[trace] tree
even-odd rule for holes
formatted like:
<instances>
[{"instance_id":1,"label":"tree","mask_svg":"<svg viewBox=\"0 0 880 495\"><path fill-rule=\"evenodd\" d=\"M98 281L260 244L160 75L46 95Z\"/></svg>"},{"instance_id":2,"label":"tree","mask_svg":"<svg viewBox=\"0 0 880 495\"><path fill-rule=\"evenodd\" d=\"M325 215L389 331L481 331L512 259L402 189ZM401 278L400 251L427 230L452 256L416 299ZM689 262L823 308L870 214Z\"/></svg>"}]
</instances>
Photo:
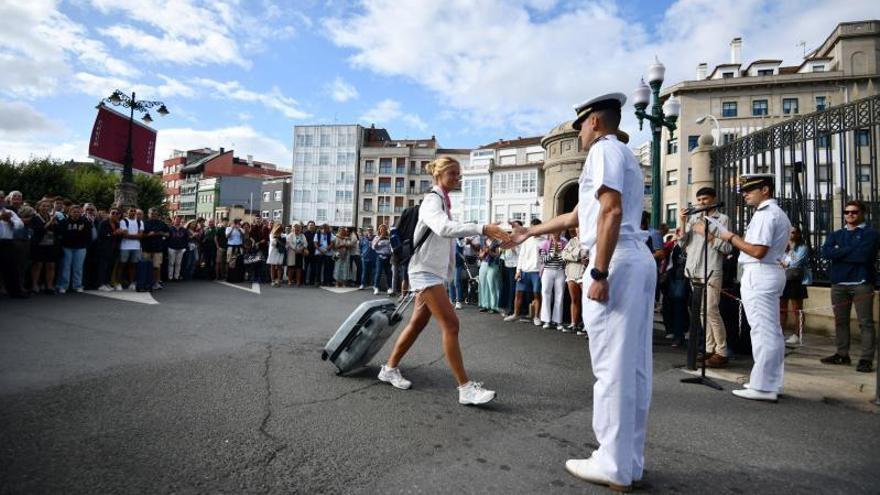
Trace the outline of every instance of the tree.
<instances>
[{"instance_id":1,"label":"tree","mask_svg":"<svg viewBox=\"0 0 880 495\"><path fill-rule=\"evenodd\" d=\"M72 173L74 187L70 198L76 203L82 204L86 202L93 202L98 209L108 209L114 201L115 187L118 182L118 177L114 174L106 172L98 166L93 165L79 166Z\"/></svg>"},{"instance_id":2,"label":"tree","mask_svg":"<svg viewBox=\"0 0 880 495\"><path fill-rule=\"evenodd\" d=\"M134 178L134 182L138 187L138 207L146 212L150 208L159 208L160 215L164 216L167 212L167 208L164 185L160 176L156 175L136 174Z\"/></svg>"},{"instance_id":3,"label":"tree","mask_svg":"<svg viewBox=\"0 0 880 495\"><path fill-rule=\"evenodd\" d=\"M24 198L31 202L36 202L45 195L53 196L58 195L69 197L74 190L73 177L69 170L62 165L60 161L47 158L35 158L19 165L19 181L18 188L22 193Z\"/></svg>"},{"instance_id":4,"label":"tree","mask_svg":"<svg viewBox=\"0 0 880 495\"><path fill-rule=\"evenodd\" d=\"M18 189L20 182L20 170L11 159L8 158L3 161L0 161L0 190L7 192Z\"/></svg>"}]
</instances>

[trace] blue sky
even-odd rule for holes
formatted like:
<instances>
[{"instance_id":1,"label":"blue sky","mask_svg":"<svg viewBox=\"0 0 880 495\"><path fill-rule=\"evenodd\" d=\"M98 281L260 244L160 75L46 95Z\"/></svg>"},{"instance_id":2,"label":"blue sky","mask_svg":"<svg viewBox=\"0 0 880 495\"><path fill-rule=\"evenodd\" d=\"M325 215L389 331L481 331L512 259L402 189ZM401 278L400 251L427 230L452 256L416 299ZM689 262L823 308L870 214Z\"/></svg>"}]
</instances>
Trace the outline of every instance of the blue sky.
<instances>
[{"instance_id":1,"label":"blue sky","mask_svg":"<svg viewBox=\"0 0 880 495\"><path fill-rule=\"evenodd\" d=\"M527 0L431 1L378 0L374 2L234 0L73 0L65 2L33 0L0 3L0 130L0 155L20 159L48 155L61 159L84 159L97 101L117 88L166 103L172 114L153 123L158 130L157 164L174 149L221 146L290 168L293 125L337 122L384 125L396 139L436 136L445 147L473 147L502 138L543 134L560 121L572 118L572 104L609 90L630 93L655 54L666 64L669 84L692 77L699 61L713 65L727 61L729 39L744 37L743 59L783 58L788 65L800 63L802 40L811 48L821 43L838 22L878 17L874 2L720 0L622 1ZM636 132L634 120L627 111L623 126L642 142L648 135Z\"/></svg>"}]
</instances>

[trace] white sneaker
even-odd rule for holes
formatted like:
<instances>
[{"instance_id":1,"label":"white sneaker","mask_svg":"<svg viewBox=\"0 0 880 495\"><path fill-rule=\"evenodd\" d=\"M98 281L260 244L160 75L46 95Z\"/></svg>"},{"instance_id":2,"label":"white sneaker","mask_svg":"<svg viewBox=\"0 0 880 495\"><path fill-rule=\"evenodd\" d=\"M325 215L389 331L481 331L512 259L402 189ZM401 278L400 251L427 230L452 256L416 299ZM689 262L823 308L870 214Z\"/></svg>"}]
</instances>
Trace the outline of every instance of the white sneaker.
<instances>
[{"instance_id":1,"label":"white sneaker","mask_svg":"<svg viewBox=\"0 0 880 495\"><path fill-rule=\"evenodd\" d=\"M413 383L403 378L398 368L389 368L383 364L378 377L379 381L389 383L396 388L404 390L409 389Z\"/></svg>"},{"instance_id":2,"label":"white sneaker","mask_svg":"<svg viewBox=\"0 0 880 495\"><path fill-rule=\"evenodd\" d=\"M797 334L793 334L785 340L785 344L790 345L798 345L800 344L800 340Z\"/></svg>"},{"instance_id":3,"label":"white sneaker","mask_svg":"<svg viewBox=\"0 0 880 495\"><path fill-rule=\"evenodd\" d=\"M461 302L456 302L454 307L455 307L456 310L460 310L462 309L462 305Z\"/></svg>"},{"instance_id":4,"label":"white sneaker","mask_svg":"<svg viewBox=\"0 0 880 495\"><path fill-rule=\"evenodd\" d=\"M674 338L674 334L670 333L669 333L664 336L664 338L667 340L672 340Z\"/></svg>"},{"instance_id":5,"label":"white sneaker","mask_svg":"<svg viewBox=\"0 0 880 495\"><path fill-rule=\"evenodd\" d=\"M732 393L737 396L746 399L762 401L777 402L778 398L778 394L774 392L766 392L747 388L739 390L733 390Z\"/></svg>"},{"instance_id":6,"label":"white sneaker","mask_svg":"<svg viewBox=\"0 0 880 495\"><path fill-rule=\"evenodd\" d=\"M561 332L569 333L566 329L562 324L558 324L556 328L556 330L560 331Z\"/></svg>"},{"instance_id":7,"label":"white sneaker","mask_svg":"<svg viewBox=\"0 0 880 495\"><path fill-rule=\"evenodd\" d=\"M742 384L743 389L747 389L746 390L750 389L750 385L749 383L746 383ZM783 387L780 387L777 393L777 395L779 395L783 394Z\"/></svg>"},{"instance_id":8,"label":"white sneaker","mask_svg":"<svg viewBox=\"0 0 880 495\"><path fill-rule=\"evenodd\" d=\"M391 288L390 288L385 292L389 295L393 295L394 294L394 290Z\"/></svg>"},{"instance_id":9,"label":"white sneaker","mask_svg":"<svg viewBox=\"0 0 880 495\"><path fill-rule=\"evenodd\" d=\"M517 320L518 318L518 316L514 314L511 314L504 318L503 321L508 322L512 322Z\"/></svg>"},{"instance_id":10,"label":"white sneaker","mask_svg":"<svg viewBox=\"0 0 880 495\"><path fill-rule=\"evenodd\" d=\"M469 381L469 382L462 386L458 387L459 395L459 403L465 405L478 405L487 403L495 398L495 392L483 388L480 382Z\"/></svg>"},{"instance_id":11,"label":"white sneaker","mask_svg":"<svg viewBox=\"0 0 880 495\"><path fill-rule=\"evenodd\" d=\"M114 289L110 286L106 284L99 286L98 290L104 292L112 292Z\"/></svg>"},{"instance_id":12,"label":"white sneaker","mask_svg":"<svg viewBox=\"0 0 880 495\"><path fill-rule=\"evenodd\" d=\"M80 288L76 288L75 287L74 292L79 293L83 293L84 291L84 290L81 286Z\"/></svg>"},{"instance_id":13,"label":"white sneaker","mask_svg":"<svg viewBox=\"0 0 880 495\"><path fill-rule=\"evenodd\" d=\"M58 294L64 294L66 293L66 289L60 288L58 288L57 291Z\"/></svg>"},{"instance_id":14,"label":"white sneaker","mask_svg":"<svg viewBox=\"0 0 880 495\"><path fill-rule=\"evenodd\" d=\"M128 290L131 291L135 291L137 290L136 286L137 285L133 283L129 285Z\"/></svg>"},{"instance_id":15,"label":"white sneaker","mask_svg":"<svg viewBox=\"0 0 880 495\"><path fill-rule=\"evenodd\" d=\"M536 326L542 326L542 321L538 318L534 318L533 320L533 324Z\"/></svg>"},{"instance_id":16,"label":"white sneaker","mask_svg":"<svg viewBox=\"0 0 880 495\"><path fill-rule=\"evenodd\" d=\"M550 329L551 327L551 325L548 321L546 324L545 322L542 326L543 329ZM537 326L537 323L536 324Z\"/></svg>"},{"instance_id":17,"label":"white sneaker","mask_svg":"<svg viewBox=\"0 0 880 495\"><path fill-rule=\"evenodd\" d=\"M378 288L374 288L373 295L377 295L379 294L379 290Z\"/></svg>"},{"instance_id":18,"label":"white sneaker","mask_svg":"<svg viewBox=\"0 0 880 495\"><path fill-rule=\"evenodd\" d=\"M161 285L157 282L153 284L152 289L153 290L160 290L162 289Z\"/></svg>"},{"instance_id":19,"label":"white sneaker","mask_svg":"<svg viewBox=\"0 0 880 495\"><path fill-rule=\"evenodd\" d=\"M568 472L576 477L592 483L609 487L612 491L628 492L632 490L632 485L624 485L617 483L601 472L593 457L586 459L570 459L566 461L565 467Z\"/></svg>"},{"instance_id":20,"label":"white sneaker","mask_svg":"<svg viewBox=\"0 0 880 495\"><path fill-rule=\"evenodd\" d=\"M116 291L121 291L123 290L122 285L117 283L113 288Z\"/></svg>"},{"instance_id":21,"label":"white sneaker","mask_svg":"<svg viewBox=\"0 0 880 495\"><path fill-rule=\"evenodd\" d=\"M362 283L359 287L359 290L363 290L365 287Z\"/></svg>"}]
</instances>

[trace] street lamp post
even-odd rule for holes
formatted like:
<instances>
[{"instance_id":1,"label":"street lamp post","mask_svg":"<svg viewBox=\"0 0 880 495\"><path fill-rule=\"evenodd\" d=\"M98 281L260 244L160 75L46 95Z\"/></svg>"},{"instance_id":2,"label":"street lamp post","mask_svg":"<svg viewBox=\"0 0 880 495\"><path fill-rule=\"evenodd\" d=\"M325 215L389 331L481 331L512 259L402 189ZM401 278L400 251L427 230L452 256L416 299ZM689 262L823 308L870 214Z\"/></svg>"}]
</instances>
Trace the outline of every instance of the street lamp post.
<instances>
[{"instance_id":1,"label":"street lamp post","mask_svg":"<svg viewBox=\"0 0 880 495\"><path fill-rule=\"evenodd\" d=\"M133 157L132 144L133 122L135 111L144 114L142 118L144 122L149 123L153 121L148 109L158 107L156 111L162 117L169 113L164 103L159 101L136 100L136 93L132 92L130 97L117 89L108 97L102 100L100 104L109 103L114 106L120 106L130 109L130 116L128 126L127 146L124 158L122 178L116 189L115 202L121 207L125 208L137 205L137 189L133 181Z\"/></svg>"},{"instance_id":2,"label":"street lamp post","mask_svg":"<svg viewBox=\"0 0 880 495\"><path fill-rule=\"evenodd\" d=\"M634 106L641 131L644 120L648 120L650 124L652 133L652 152L651 156L652 184L652 212L651 217L652 227L658 228L660 223L661 184L660 179L660 149L662 128L666 127L670 133L670 139L673 138L680 109L680 103L676 97L672 95L661 107L660 98L660 91L665 73L665 68L655 56L655 61L648 69L648 82L650 86L646 85L643 78L633 95ZM653 94L653 103L650 115L646 110Z\"/></svg>"}]
</instances>

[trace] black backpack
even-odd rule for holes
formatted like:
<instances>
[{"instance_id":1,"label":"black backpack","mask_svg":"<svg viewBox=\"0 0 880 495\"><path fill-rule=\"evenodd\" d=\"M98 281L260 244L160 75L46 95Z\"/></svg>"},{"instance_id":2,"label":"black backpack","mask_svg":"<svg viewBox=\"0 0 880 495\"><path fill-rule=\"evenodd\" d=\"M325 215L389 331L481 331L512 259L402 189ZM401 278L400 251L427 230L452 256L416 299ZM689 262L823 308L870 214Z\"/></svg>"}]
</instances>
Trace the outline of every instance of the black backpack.
<instances>
[{"instance_id":1,"label":"black backpack","mask_svg":"<svg viewBox=\"0 0 880 495\"><path fill-rule=\"evenodd\" d=\"M281 236L276 239L275 247L282 254L286 252L286 238L282 236Z\"/></svg>"},{"instance_id":2,"label":"black backpack","mask_svg":"<svg viewBox=\"0 0 880 495\"><path fill-rule=\"evenodd\" d=\"M395 227L400 243L398 247L392 250L393 254L402 262L407 262L416 251L425 243L432 232L429 228L416 243L414 239L415 230L418 222L420 204L407 208L403 211ZM431 193L441 195L432 189Z\"/></svg>"}]
</instances>

